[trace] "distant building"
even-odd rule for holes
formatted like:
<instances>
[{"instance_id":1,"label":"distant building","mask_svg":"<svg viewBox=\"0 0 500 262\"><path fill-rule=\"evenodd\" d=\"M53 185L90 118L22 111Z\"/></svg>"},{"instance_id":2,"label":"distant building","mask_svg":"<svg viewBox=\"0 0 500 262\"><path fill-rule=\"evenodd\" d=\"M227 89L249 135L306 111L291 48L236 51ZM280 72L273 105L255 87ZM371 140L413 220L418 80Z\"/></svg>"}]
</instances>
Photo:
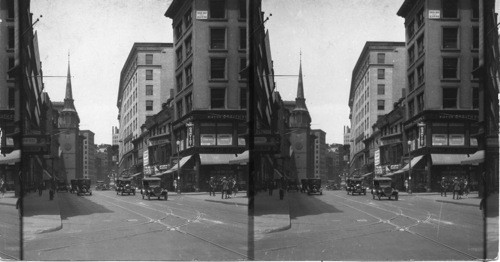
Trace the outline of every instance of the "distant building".
<instances>
[{"instance_id":1,"label":"distant building","mask_svg":"<svg viewBox=\"0 0 500 262\"><path fill-rule=\"evenodd\" d=\"M139 157L138 152L134 151L132 140L136 139L141 133L141 125L145 123L146 119L160 111L163 103L165 103L170 96L170 91L173 87L174 79L173 75L174 67L172 43L134 43L127 59L121 71L117 102L119 113L118 117L119 123L119 160L120 174L132 174Z\"/></svg>"},{"instance_id":2,"label":"distant building","mask_svg":"<svg viewBox=\"0 0 500 262\"><path fill-rule=\"evenodd\" d=\"M80 130L80 134L83 138L83 178L89 178L94 184L97 180L96 171L96 164L95 164L97 148L94 142L94 135L95 135L92 131L88 130Z\"/></svg>"},{"instance_id":3,"label":"distant building","mask_svg":"<svg viewBox=\"0 0 500 262\"><path fill-rule=\"evenodd\" d=\"M344 145L349 145L350 143L350 135L351 131L349 126L344 126L343 133L343 141Z\"/></svg>"},{"instance_id":4,"label":"distant building","mask_svg":"<svg viewBox=\"0 0 500 262\"><path fill-rule=\"evenodd\" d=\"M118 127L114 126L112 128L112 145L119 145L119 142L120 136Z\"/></svg>"},{"instance_id":5,"label":"distant building","mask_svg":"<svg viewBox=\"0 0 500 262\"><path fill-rule=\"evenodd\" d=\"M314 143L314 171L314 178L320 178L324 181L328 180L327 175L327 152L326 137L326 133L322 130L316 129L311 130L311 134L315 136Z\"/></svg>"},{"instance_id":6,"label":"distant building","mask_svg":"<svg viewBox=\"0 0 500 262\"><path fill-rule=\"evenodd\" d=\"M393 103L399 100L402 96L402 91L405 86L406 79L405 68L406 70L405 42L366 42L364 47L353 70L349 98L350 113L349 117L351 121L350 129L350 173L358 172L363 174L368 172L367 161L365 154L365 145L364 140L372 135L372 125L377 121L378 117L386 114L393 109Z\"/></svg>"}]
</instances>

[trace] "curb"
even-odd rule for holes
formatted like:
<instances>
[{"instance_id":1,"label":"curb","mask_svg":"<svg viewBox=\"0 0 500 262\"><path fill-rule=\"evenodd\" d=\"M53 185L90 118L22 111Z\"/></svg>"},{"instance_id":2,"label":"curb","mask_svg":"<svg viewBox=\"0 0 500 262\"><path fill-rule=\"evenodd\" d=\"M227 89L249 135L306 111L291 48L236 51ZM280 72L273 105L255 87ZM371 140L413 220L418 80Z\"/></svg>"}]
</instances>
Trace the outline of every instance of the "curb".
<instances>
[{"instance_id":1,"label":"curb","mask_svg":"<svg viewBox=\"0 0 500 262\"><path fill-rule=\"evenodd\" d=\"M441 200L434 200L437 202L449 203L459 205L470 206L479 207L479 205L477 204L465 203L461 202L463 203L453 201Z\"/></svg>"},{"instance_id":2,"label":"curb","mask_svg":"<svg viewBox=\"0 0 500 262\"><path fill-rule=\"evenodd\" d=\"M256 230L257 233L263 234L267 234L279 232L287 230L291 228L290 208L290 203L288 197L286 200L288 208L288 212L287 217L288 215L288 221L287 225L275 228L262 230Z\"/></svg>"}]
</instances>

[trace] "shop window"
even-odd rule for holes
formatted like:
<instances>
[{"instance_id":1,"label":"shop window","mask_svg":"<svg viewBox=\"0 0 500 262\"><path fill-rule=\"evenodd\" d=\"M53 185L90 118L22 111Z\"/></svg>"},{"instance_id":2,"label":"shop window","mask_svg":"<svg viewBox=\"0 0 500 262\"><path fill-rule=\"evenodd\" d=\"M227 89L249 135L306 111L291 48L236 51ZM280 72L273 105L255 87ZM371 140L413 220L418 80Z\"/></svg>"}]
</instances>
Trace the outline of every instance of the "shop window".
<instances>
[{"instance_id":1,"label":"shop window","mask_svg":"<svg viewBox=\"0 0 500 262\"><path fill-rule=\"evenodd\" d=\"M465 144L465 129L464 124L460 124L450 123L448 128L449 132L449 145L452 146L464 146Z\"/></svg>"},{"instance_id":2,"label":"shop window","mask_svg":"<svg viewBox=\"0 0 500 262\"><path fill-rule=\"evenodd\" d=\"M238 145L240 146L244 146L246 145L246 141L245 140L244 135L248 134L248 129L246 124L244 123L238 123Z\"/></svg>"},{"instance_id":3,"label":"shop window","mask_svg":"<svg viewBox=\"0 0 500 262\"><path fill-rule=\"evenodd\" d=\"M432 126L432 146L447 146L448 144L447 124L445 123L433 123Z\"/></svg>"}]
</instances>

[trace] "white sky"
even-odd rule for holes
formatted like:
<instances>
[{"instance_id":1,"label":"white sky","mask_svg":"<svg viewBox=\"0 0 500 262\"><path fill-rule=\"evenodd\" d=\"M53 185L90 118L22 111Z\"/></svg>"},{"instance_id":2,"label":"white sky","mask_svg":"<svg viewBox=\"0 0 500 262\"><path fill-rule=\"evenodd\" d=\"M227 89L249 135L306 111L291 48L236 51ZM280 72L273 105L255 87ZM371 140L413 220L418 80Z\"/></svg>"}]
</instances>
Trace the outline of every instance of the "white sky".
<instances>
[{"instance_id":1,"label":"white sky","mask_svg":"<svg viewBox=\"0 0 500 262\"><path fill-rule=\"evenodd\" d=\"M111 143L111 127L118 125L116 104L120 72L134 42L172 42L171 20L163 16L172 0L31 0L31 10L34 18L44 15L34 27L38 34L42 69L45 76L67 76L67 53L71 51L71 65L73 96L81 121L80 130L88 129L95 133L95 144ZM404 41L404 20L396 14L404 0L263 0L263 10L266 16L273 14L265 25L270 32L271 50L276 75L297 75L299 68L299 53L301 49L306 103L312 118L312 128L325 130L327 143L343 143L343 125L350 125L348 117L349 113L348 100L352 70L366 41ZM45 77L45 89L53 101L64 101L66 77L53 78ZM285 100L295 100L297 88L297 77L276 77L277 89ZM497 0L496 7L498 12L499 4Z\"/></svg>"}]
</instances>

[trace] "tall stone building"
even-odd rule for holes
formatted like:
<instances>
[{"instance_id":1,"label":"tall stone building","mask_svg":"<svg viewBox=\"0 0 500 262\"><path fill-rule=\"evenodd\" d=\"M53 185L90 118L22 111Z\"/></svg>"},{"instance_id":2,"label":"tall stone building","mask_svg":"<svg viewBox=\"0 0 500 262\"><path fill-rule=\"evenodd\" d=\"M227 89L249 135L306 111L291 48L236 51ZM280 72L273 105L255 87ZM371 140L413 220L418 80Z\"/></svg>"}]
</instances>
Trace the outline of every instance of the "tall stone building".
<instances>
[{"instance_id":1,"label":"tall stone building","mask_svg":"<svg viewBox=\"0 0 500 262\"><path fill-rule=\"evenodd\" d=\"M311 118L306 105L305 101L302 71L302 64L300 60L298 85L297 92L297 96L295 100L295 106L291 113L289 123L291 131L290 138L291 143L295 160L295 164L297 172L297 179L314 178L313 158L314 154L313 150L314 150L313 138L311 135L311 131L310 127L311 123Z\"/></svg>"},{"instance_id":2,"label":"tall stone building","mask_svg":"<svg viewBox=\"0 0 500 262\"><path fill-rule=\"evenodd\" d=\"M96 154L97 150L96 146L94 142L94 135L95 135L92 131L88 130L80 130L80 134L83 138L83 151L82 155L83 159L83 178L89 178L94 184L97 180L96 167Z\"/></svg>"},{"instance_id":3,"label":"tall stone building","mask_svg":"<svg viewBox=\"0 0 500 262\"><path fill-rule=\"evenodd\" d=\"M314 178L320 178L324 181L328 180L327 175L327 153L326 136L326 132L320 129L315 129L310 131L312 135L314 135L314 173Z\"/></svg>"},{"instance_id":4,"label":"tall stone building","mask_svg":"<svg viewBox=\"0 0 500 262\"><path fill-rule=\"evenodd\" d=\"M59 112L58 128L59 128L58 140L62 151L62 156L66 173L67 182L73 179L82 177L82 157L81 159L82 152L80 151L81 145L81 141L79 127L80 119L76 110L72 93L72 89L70 68L70 64L68 59L68 65L66 89L63 108Z\"/></svg>"}]
</instances>

